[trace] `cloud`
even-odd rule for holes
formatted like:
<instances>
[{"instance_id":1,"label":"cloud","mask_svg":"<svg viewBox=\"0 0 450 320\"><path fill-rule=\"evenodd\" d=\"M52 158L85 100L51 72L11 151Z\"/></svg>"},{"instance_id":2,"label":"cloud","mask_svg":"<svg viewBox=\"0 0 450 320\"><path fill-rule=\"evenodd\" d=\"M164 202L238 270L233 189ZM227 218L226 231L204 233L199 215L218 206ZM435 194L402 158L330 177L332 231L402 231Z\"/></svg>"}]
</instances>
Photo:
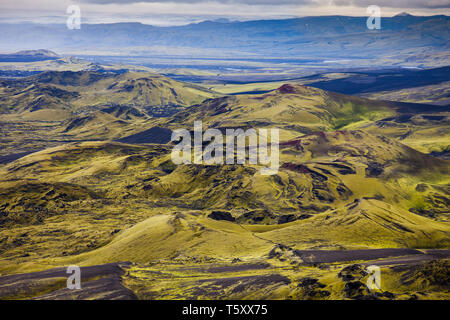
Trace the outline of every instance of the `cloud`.
<instances>
[{"instance_id":1,"label":"cloud","mask_svg":"<svg viewBox=\"0 0 450 320\"><path fill-rule=\"evenodd\" d=\"M306 16L341 15L352 16L366 16L366 8L370 5L377 5L381 7L383 17L390 17L404 11L414 15L424 16L440 14L450 15L450 0L324 0L119 0L38 0L0 0L0 21L27 21L41 23L64 23L67 18L66 10L69 5L76 4L81 7L83 23L141 22L146 24L161 25L179 25L221 18L244 21L248 20L269 19L281 19Z\"/></svg>"},{"instance_id":2,"label":"cloud","mask_svg":"<svg viewBox=\"0 0 450 320\"><path fill-rule=\"evenodd\" d=\"M408 9L409 8L425 8L429 9L450 8L450 0L398 0L394 1L390 0L81 0L82 2L100 4L120 4L143 3L172 3L195 4L209 2L224 4L266 5L275 6L289 5L296 6L325 6L330 5L343 6L366 7L372 5L377 5L381 7L402 8Z\"/></svg>"},{"instance_id":3,"label":"cloud","mask_svg":"<svg viewBox=\"0 0 450 320\"><path fill-rule=\"evenodd\" d=\"M398 0L394 1L390 0L332 0L331 3L340 6L349 6L366 7L372 5L376 5L381 7L408 8L424 8L431 9L446 8L450 8L450 0Z\"/></svg>"},{"instance_id":4,"label":"cloud","mask_svg":"<svg viewBox=\"0 0 450 320\"><path fill-rule=\"evenodd\" d=\"M209 2L217 3L222 4L236 4L259 5L315 5L330 2L327 0L80 0L87 3L106 4L125 4L145 2L148 3L184 3L195 4Z\"/></svg>"}]
</instances>

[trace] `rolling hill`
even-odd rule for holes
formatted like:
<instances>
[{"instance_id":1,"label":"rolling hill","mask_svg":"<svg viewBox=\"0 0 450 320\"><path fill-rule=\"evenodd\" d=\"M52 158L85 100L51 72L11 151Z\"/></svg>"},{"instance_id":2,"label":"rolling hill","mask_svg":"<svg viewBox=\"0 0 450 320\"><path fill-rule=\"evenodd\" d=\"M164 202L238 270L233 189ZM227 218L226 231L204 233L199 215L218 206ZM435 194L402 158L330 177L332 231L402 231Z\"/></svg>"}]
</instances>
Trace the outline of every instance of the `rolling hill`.
<instances>
[{"instance_id":1,"label":"rolling hill","mask_svg":"<svg viewBox=\"0 0 450 320\"><path fill-rule=\"evenodd\" d=\"M365 131L397 139L410 146L426 153L434 151L438 152L447 150L450 133L448 129L449 119L449 108L445 106L438 106L377 101L330 92L297 84L285 84L277 89L261 94L244 94L207 100L203 104L195 105L182 111L167 119L161 119L157 125L171 129L184 128L191 130L195 120L201 119L204 127L208 127L221 129L238 127L243 128L280 128L280 140L292 139L302 135L322 131L345 130L361 129Z\"/></svg>"},{"instance_id":2,"label":"rolling hill","mask_svg":"<svg viewBox=\"0 0 450 320\"><path fill-rule=\"evenodd\" d=\"M55 60L61 57L53 51L42 49L38 50L24 50L17 52L9 54L0 54L0 62L30 62L50 60Z\"/></svg>"},{"instance_id":3,"label":"rolling hill","mask_svg":"<svg viewBox=\"0 0 450 320\"><path fill-rule=\"evenodd\" d=\"M78 72L66 71L61 72L49 71L25 78L5 80L0 81L0 117L2 135L0 141L0 154L5 155L34 151L71 141L117 139L136 133L149 126L149 122L152 117L161 117L170 115L191 105L219 95L200 86L180 82L152 73L119 71L82 71Z\"/></svg>"},{"instance_id":4,"label":"rolling hill","mask_svg":"<svg viewBox=\"0 0 450 320\"><path fill-rule=\"evenodd\" d=\"M214 97L214 93L197 86L178 82L156 74L126 72L124 73L83 71L79 72L64 71L60 72L47 71L27 78L15 80L3 80L1 84L2 113L19 113L27 111L31 112L46 108L53 109L67 109L74 114L82 111L85 106L103 106L111 103L132 106L152 115L160 116L170 114L179 109L202 101L207 98Z\"/></svg>"},{"instance_id":5,"label":"rolling hill","mask_svg":"<svg viewBox=\"0 0 450 320\"><path fill-rule=\"evenodd\" d=\"M74 219L83 224L86 232L95 227L97 231L89 236L99 247L99 252L92 253L96 263L111 262L115 259L138 261L157 259L177 253L175 242L196 239L192 244L193 255L202 256L207 251L209 256L217 258L223 256L210 247L215 240L225 236L224 232L240 239L236 231L226 231L228 225L244 226L246 238L250 232L257 232L256 244L262 239L303 249L324 248L367 248L400 247L439 248L448 246L448 161L430 157L386 138L372 136L362 131L343 131L307 135L298 140L281 143L281 169L275 176L261 176L255 166L245 167L237 165L216 166L196 165L174 166L170 160L170 147L165 145L140 146L117 143L96 142L71 144L29 155L4 166L1 172L3 197L1 208L6 214L2 225L14 225L16 232L26 228L30 237L44 225L65 225L64 229L69 230L74 226L69 222ZM163 232L163 227L151 227L157 220L169 227L168 234L176 233L180 240L165 241L166 235L155 235L156 239L143 241L137 232L127 231L124 236L104 247L114 235L113 229L122 229L119 224L131 225L149 218L142 232ZM47 252L68 251L58 247L77 247L87 240L82 238L70 244L50 243L39 249L41 241L47 241L46 235L38 241L29 241L17 247L8 241L2 245L8 257L24 250L32 250L38 257ZM35 181L45 181L45 186L36 186L37 195L32 197L25 193ZM286 231L301 227L303 236L293 237ZM132 242L135 250L118 255L120 245L129 248ZM37 211L41 212L38 224L26 216ZM73 258L82 262L90 253L77 257L76 252L91 251L77 249ZM155 243L155 252L142 248L148 242ZM237 243L236 257L244 258L244 254ZM95 222L99 214L103 221L101 229ZM70 231L61 231L61 237L71 237ZM160 213L162 220L150 218ZM205 227L214 221L224 221L211 224L212 230ZM167 244L156 245L159 238ZM325 227L336 231L324 232ZM250 240L236 240L246 244ZM317 223L321 227L311 227Z\"/></svg>"},{"instance_id":6,"label":"rolling hill","mask_svg":"<svg viewBox=\"0 0 450 320\"><path fill-rule=\"evenodd\" d=\"M44 73L33 77L33 86L11 82L2 90L16 90L20 95L3 95L15 102L20 117L32 111L21 109L40 90L53 88L49 98L62 100L76 116L63 119L53 129L41 128L39 139L59 138L52 147L0 165L0 274L40 271L72 264L102 269L101 264L127 262L117 282L141 298L193 297L276 298L290 296L298 298L362 298L367 294L350 288L344 275L366 263L380 263L389 277L386 283L392 295L381 293L373 298L411 297L423 291L431 298L446 296L439 282L418 285L418 280L410 275L408 285L401 282L402 274L395 266L406 266L406 271L439 270L448 255L450 229L449 222L449 161L423 153L417 149L440 148L448 142L448 110L444 107L367 100L289 83L268 93L204 98L208 92L161 77L135 73L117 74L85 73ZM195 164L175 165L171 160L170 132L182 128L191 130L196 120L203 120L203 128L280 128L280 167L278 173L270 176L260 175L261 165L217 165ZM179 111L166 117L149 117L147 102L165 108L168 100L188 103L179 106ZM51 293L56 284L51 289L39 283L29 295L36 297L65 296L64 292ZM410 140L400 134L405 128L423 137ZM16 296L0 285L0 295ZM79 96L65 96L68 92L78 92ZM54 110L65 107L55 103Z\"/></svg>"}]
</instances>

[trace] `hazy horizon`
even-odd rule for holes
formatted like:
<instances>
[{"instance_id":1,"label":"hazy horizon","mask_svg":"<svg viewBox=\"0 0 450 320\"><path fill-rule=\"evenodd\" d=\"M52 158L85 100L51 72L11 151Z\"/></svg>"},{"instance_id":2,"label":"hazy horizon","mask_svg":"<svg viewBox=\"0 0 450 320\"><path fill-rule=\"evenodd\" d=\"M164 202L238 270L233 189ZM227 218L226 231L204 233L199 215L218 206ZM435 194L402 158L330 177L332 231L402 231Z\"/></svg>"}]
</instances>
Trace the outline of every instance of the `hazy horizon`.
<instances>
[{"instance_id":1,"label":"hazy horizon","mask_svg":"<svg viewBox=\"0 0 450 320\"><path fill-rule=\"evenodd\" d=\"M286 0L278 1L276 5L265 0L218 0L214 1L202 0L147 0L141 1L129 0L125 1L107 0L58 1L52 0L38 1L23 0L13 1L8 0L0 2L0 22L19 23L23 22L42 23L65 23L67 16L66 10L69 5L78 5L81 10L82 22L91 24L106 23L135 22L157 26L179 26L208 20L227 19L234 21L265 20L337 15L346 16L367 16L366 9L369 5L376 5L380 7L382 17L391 17L403 12L418 16L450 15L450 0L443 0L425 1L421 0L405 1L374 1L358 0L354 1L302 0Z\"/></svg>"}]
</instances>

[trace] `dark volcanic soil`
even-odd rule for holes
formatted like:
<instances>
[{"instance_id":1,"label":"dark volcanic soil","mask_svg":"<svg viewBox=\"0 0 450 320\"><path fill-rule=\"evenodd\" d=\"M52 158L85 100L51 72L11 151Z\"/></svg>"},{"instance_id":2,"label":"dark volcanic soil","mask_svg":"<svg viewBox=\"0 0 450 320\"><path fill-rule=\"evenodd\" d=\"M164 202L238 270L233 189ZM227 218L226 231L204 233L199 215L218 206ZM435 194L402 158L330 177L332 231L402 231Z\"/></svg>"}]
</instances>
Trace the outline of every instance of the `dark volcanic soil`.
<instances>
[{"instance_id":1,"label":"dark volcanic soil","mask_svg":"<svg viewBox=\"0 0 450 320\"><path fill-rule=\"evenodd\" d=\"M368 249L364 250L295 250L295 254L299 256L305 263L329 263L349 261L368 260L374 260L384 258L415 255L423 255L423 252L413 249Z\"/></svg>"},{"instance_id":2,"label":"dark volcanic soil","mask_svg":"<svg viewBox=\"0 0 450 320\"><path fill-rule=\"evenodd\" d=\"M112 263L108 264L85 267L81 267L81 290L70 290L66 288L69 274L65 273L67 269L62 267L38 272L29 273L4 276L0 277L0 299L18 298L33 299L137 299L132 291L124 287L121 282L121 277L125 272L122 268L128 266L130 263Z\"/></svg>"}]
</instances>

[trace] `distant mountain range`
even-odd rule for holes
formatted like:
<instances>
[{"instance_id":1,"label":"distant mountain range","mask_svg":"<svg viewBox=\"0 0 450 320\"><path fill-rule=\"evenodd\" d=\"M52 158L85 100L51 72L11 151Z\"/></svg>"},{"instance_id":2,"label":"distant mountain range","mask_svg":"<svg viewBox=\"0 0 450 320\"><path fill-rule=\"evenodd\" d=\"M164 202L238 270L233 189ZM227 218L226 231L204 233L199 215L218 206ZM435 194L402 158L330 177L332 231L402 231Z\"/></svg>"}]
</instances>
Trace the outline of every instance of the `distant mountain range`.
<instances>
[{"instance_id":1,"label":"distant mountain range","mask_svg":"<svg viewBox=\"0 0 450 320\"><path fill-rule=\"evenodd\" d=\"M189 56L208 56L208 49L214 50L221 49L221 55L237 58L236 52L243 56L266 57L294 57L303 56L348 59L376 58L393 59L401 55L412 58L410 53L427 55L449 51L450 25L450 17L444 15L424 17L401 14L391 18L382 18L382 30L368 30L366 25L367 17L326 16L276 20L264 20L241 22L207 21L199 23L173 27L159 27L137 23L91 24L83 24L80 30L68 30L65 25L49 24L0 24L0 50L7 51L44 47L63 52L78 51L82 49L86 51L104 52L110 55L120 53L138 56L155 53L148 48L172 48L172 50L158 52L169 52L175 55L186 55L185 51L173 48L190 48L205 49Z\"/></svg>"}]
</instances>

